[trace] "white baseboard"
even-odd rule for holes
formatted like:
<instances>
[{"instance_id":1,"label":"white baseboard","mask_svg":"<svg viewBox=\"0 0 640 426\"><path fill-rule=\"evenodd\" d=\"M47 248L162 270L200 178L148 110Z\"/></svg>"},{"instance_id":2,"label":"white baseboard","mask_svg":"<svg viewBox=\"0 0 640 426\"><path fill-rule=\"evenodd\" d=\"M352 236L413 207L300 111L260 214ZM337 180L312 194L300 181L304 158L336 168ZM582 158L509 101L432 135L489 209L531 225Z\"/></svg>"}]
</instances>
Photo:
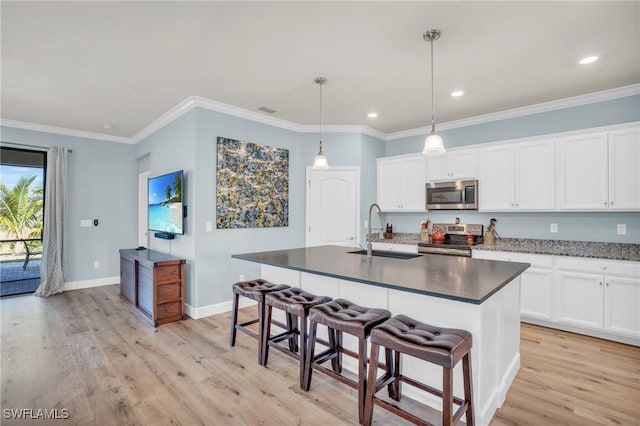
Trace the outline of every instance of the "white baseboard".
<instances>
[{"instance_id":1,"label":"white baseboard","mask_svg":"<svg viewBox=\"0 0 640 426\"><path fill-rule=\"evenodd\" d=\"M108 277L88 280L73 281L65 282L64 285L64 291L75 290L100 286L116 284L120 284L120 276L116 276L112 277Z\"/></svg>"},{"instance_id":2,"label":"white baseboard","mask_svg":"<svg viewBox=\"0 0 640 426\"><path fill-rule=\"evenodd\" d=\"M205 306L201 307L194 307L188 304L185 305L186 314L190 317L194 319L198 319L217 314L223 313L230 312L232 308L232 300L224 302ZM242 297L239 302L239 307L242 308L248 306L254 305L258 302Z\"/></svg>"}]
</instances>

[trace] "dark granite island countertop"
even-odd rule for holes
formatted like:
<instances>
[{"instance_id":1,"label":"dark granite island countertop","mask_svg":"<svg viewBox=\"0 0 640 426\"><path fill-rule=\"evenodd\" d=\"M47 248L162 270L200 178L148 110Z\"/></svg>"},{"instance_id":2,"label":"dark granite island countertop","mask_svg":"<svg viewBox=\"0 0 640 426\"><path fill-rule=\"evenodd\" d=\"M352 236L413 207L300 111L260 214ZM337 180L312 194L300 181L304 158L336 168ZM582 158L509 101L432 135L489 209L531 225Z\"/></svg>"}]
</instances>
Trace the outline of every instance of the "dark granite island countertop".
<instances>
[{"instance_id":1,"label":"dark granite island countertop","mask_svg":"<svg viewBox=\"0 0 640 426\"><path fill-rule=\"evenodd\" d=\"M312 247L232 255L233 258L316 274L399 290L475 304L480 304L526 270L531 265L523 263L483 260L461 257L425 254L411 259L401 259L378 257L369 258L365 255L348 253L356 249L352 247L330 246Z\"/></svg>"}]
</instances>

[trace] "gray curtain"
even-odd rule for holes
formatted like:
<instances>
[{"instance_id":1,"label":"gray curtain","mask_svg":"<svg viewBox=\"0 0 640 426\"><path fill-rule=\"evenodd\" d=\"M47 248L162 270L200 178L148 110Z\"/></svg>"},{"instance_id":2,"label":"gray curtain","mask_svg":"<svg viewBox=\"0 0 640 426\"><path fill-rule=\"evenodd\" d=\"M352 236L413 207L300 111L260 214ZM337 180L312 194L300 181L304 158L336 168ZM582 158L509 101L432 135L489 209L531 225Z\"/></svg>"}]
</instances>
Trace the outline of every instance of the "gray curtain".
<instances>
[{"instance_id":1,"label":"gray curtain","mask_svg":"<svg viewBox=\"0 0 640 426\"><path fill-rule=\"evenodd\" d=\"M63 246L65 213L67 206L68 149L61 147L51 147L48 152L47 159L44 220L43 251L41 266L41 284L35 292L35 296L47 297L62 292L65 281L63 271Z\"/></svg>"}]
</instances>

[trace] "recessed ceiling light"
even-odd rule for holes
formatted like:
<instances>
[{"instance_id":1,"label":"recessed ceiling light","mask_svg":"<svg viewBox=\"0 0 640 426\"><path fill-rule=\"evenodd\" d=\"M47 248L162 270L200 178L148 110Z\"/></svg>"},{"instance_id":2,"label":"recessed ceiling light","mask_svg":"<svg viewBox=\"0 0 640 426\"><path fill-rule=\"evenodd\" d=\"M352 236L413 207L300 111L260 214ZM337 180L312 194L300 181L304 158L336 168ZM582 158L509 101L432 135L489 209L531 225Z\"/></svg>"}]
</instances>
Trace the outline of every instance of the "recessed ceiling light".
<instances>
[{"instance_id":1,"label":"recessed ceiling light","mask_svg":"<svg viewBox=\"0 0 640 426\"><path fill-rule=\"evenodd\" d=\"M370 118L376 118L378 117L378 113L374 112L369 112L367 116Z\"/></svg>"},{"instance_id":2,"label":"recessed ceiling light","mask_svg":"<svg viewBox=\"0 0 640 426\"><path fill-rule=\"evenodd\" d=\"M103 123L103 128L106 129L111 129L113 127L112 124L106 123L104 125Z\"/></svg>"},{"instance_id":3,"label":"recessed ceiling light","mask_svg":"<svg viewBox=\"0 0 640 426\"><path fill-rule=\"evenodd\" d=\"M464 92L460 90L456 91L455 91L451 93L451 96L454 97L459 97L465 94L464 93Z\"/></svg>"},{"instance_id":4,"label":"recessed ceiling light","mask_svg":"<svg viewBox=\"0 0 640 426\"><path fill-rule=\"evenodd\" d=\"M592 63L598 60L600 58L597 56L587 56L589 57L582 58L579 62L579 64L583 65Z\"/></svg>"}]
</instances>

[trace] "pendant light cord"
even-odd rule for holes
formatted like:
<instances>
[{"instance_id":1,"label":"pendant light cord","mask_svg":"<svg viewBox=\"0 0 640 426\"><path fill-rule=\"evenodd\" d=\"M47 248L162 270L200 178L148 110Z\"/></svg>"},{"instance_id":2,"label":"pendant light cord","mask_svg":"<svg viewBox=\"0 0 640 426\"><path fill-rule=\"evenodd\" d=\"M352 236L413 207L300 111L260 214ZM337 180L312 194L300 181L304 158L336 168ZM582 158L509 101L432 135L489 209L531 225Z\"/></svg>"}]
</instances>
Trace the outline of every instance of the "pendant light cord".
<instances>
[{"instance_id":1,"label":"pendant light cord","mask_svg":"<svg viewBox=\"0 0 640 426\"><path fill-rule=\"evenodd\" d=\"M320 141L319 146L320 144L320 152L322 152L322 137L323 135L322 130L323 120L323 116L322 111L323 113L322 102L322 89L323 83L319 83L320 89L320 137Z\"/></svg>"},{"instance_id":2,"label":"pendant light cord","mask_svg":"<svg viewBox=\"0 0 640 426\"><path fill-rule=\"evenodd\" d=\"M433 39L430 40L431 56L431 83L432 105L432 129L431 133L435 135L435 104L434 81L434 66L433 43Z\"/></svg>"}]
</instances>

